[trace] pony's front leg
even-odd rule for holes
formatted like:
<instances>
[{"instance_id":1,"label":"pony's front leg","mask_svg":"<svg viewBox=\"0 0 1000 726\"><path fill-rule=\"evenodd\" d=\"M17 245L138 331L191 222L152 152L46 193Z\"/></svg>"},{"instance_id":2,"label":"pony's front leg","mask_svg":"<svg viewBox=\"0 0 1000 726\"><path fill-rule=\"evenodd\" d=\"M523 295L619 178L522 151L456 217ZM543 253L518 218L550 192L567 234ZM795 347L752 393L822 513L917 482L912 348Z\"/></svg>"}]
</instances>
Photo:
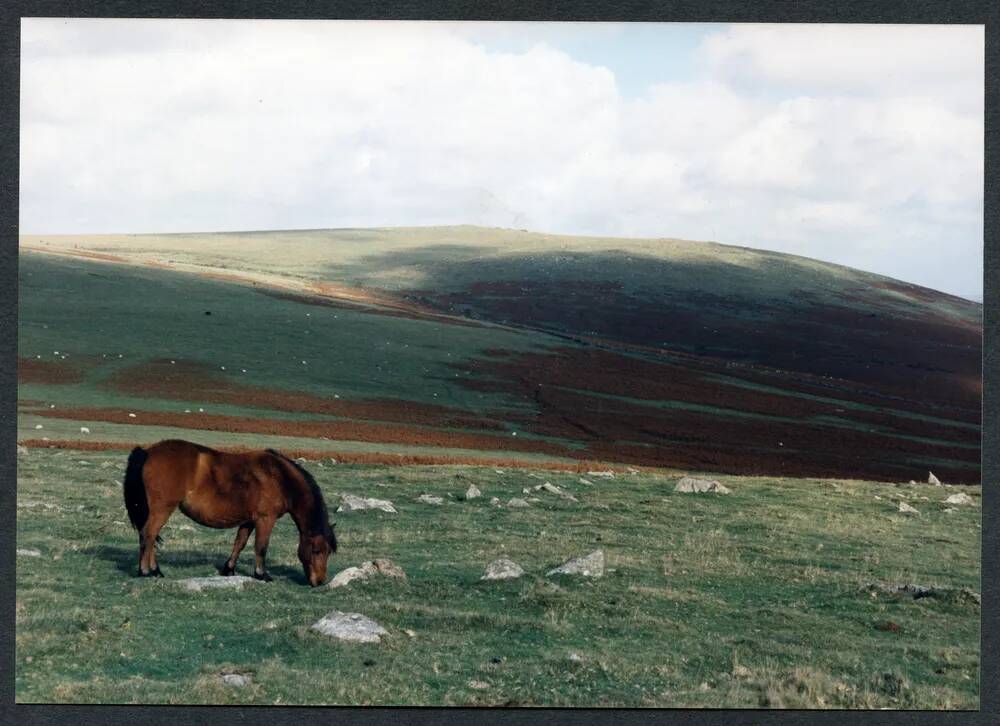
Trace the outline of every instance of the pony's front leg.
<instances>
[{"instance_id":1,"label":"pony's front leg","mask_svg":"<svg viewBox=\"0 0 1000 726\"><path fill-rule=\"evenodd\" d=\"M230 557L220 569L220 574L227 576L234 575L238 558L242 550L245 546L254 527L254 522L247 522L239 527Z\"/></svg>"},{"instance_id":2,"label":"pony's front leg","mask_svg":"<svg viewBox=\"0 0 1000 726\"><path fill-rule=\"evenodd\" d=\"M256 529L255 540L255 569L253 574L254 578L265 581L272 581L271 576L266 572L265 561L270 534L277 519L270 516L256 520L254 524Z\"/></svg>"}]
</instances>

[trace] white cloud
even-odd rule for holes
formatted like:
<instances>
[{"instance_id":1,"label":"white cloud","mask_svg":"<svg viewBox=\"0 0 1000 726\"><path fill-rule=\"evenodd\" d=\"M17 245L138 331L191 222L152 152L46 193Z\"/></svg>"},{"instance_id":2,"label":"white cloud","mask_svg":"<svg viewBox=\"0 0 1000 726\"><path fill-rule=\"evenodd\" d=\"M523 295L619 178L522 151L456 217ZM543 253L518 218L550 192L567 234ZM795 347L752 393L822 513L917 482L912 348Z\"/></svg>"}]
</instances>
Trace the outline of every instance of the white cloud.
<instances>
[{"instance_id":1,"label":"white cloud","mask_svg":"<svg viewBox=\"0 0 1000 726\"><path fill-rule=\"evenodd\" d=\"M690 237L778 249L848 264L966 294L981 291L983 34L981 28L901 26L736 26L708 35L698 53L699 73L686 82L656 84L641 98L624 98L611 71L539 43L520 53L494 51L455 24L79 20L30 20L22 25L21 227L26 232L164 231L453 223L478 223L572 233Z\"/></svg>"}]
</instances>

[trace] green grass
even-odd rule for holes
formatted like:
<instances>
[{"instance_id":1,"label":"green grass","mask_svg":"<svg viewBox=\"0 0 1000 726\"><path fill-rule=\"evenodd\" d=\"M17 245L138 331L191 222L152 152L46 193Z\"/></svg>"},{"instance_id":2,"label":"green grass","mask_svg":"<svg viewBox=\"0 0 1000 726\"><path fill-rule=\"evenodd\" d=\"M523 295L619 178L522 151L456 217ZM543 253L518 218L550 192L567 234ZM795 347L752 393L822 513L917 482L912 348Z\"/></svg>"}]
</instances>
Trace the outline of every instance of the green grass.
<instances>
[{"instance_id":1,"label":"green grass","mask_svg":"<svg viewBox=\"0 0 1000 726\"><path fill-rule=\"evenodd\" d=\"M358 583L336 590L305 587L295 555L296 533L287 518L276 527L269 554L274 582L241 592L184 593L172 583L179 578L210 575L229 550L234 532L208 530L176 513L165 529L160 561L167 580L136 580L135 535L127 525L120 489L124 453L33 450L19 458L17 545L43 554L17 557L16 699L27 702L263 704L354 704L693 707L978 708L980 607L969 603L870 594L860 589L868 582L903 582L979 590L980 512L978 505L946 514L941 499L961 488L978 499L979 488L892 487L862 482L718 477L735 491L729 496L674 494L672 478L651 472L582 484L578 475L467 467L391 468L309 464L332 506L343 492L392 499L400 514L369 512L336 515L341 551L331 562L331 573L374 557L389 557L406 569L408 580ZM362 612L390 631L379 645L338 644L308 630L309 625L333 609ZM547 569L597 548L605 550L609 570L601 580L547 579ZM491 495L505 500L546 479L574 493L577 504L542 493L530 510L491 508ZM487 562L502 555L513 558L529 573L520 580L490 584L478 580ZM236 688L221 683L221 672L251 673L252 686ZM441 508L416 502L422 492L446 496ZM463 502L460 495L473 482L484 492L481 499ZM897 513L900 496L920 510L920 517ZM875 629L884 620L900 625L899 633ZM240 568L246 574L251 559L245 551Z\"/></svg>"}]
</instances>

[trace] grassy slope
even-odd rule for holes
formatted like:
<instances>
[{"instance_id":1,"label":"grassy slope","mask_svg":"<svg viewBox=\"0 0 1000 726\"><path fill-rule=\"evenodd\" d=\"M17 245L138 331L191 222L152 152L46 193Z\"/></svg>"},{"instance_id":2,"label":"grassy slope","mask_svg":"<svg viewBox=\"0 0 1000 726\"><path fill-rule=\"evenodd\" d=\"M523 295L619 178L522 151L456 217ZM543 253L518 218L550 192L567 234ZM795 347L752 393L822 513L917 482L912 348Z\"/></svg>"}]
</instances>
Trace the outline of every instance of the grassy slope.
<instances>
[{"instance_id":1,"label":"grassy slope","mask_svg":"<svg viewBox=\"0 0 1000 726\"><path fill-rule=\"evenodd\" d=\"M979 608L968 603L869 595L858 588L872 580L979 589L979 505L946 514L941 499L954 491L925 486L891 488L867 483L722 477L735 491L730 497L673 494L673 479L652 472L584 485L576 475L552 473L543 478L574 492L579 504L546 497L530 510L493 509L488 497L509 498L542 481L526 471L473 468L381 468L309 464L332 503L341 491L395 500L401 513L337 514L341 548L332 571L375 557L391 557L409 573L407 583L355 584L343 590L311 590L301 584L292 523L281 520L269 548L275 582L241 593L184 594L170 586L175 578L208 575L229 550L232 532L202 529L177 513L164 531L163 581L135 580L134 534L126 525L120 497L122 454L34 450L18 461L18 547L40 549L41 557L17 557L16 695L19 702L351 704L911 708L977 708L979 688ZM308 625L333 609L361 612L381 622L391 632L380 646L336 644L308 631ZM553 582L543 574L564 558L604 548L610 570L602 580ZM523 580L489 584L478 581L486 562L504 554L529 572ZM228 669L252 674L254 684L242 690L221 684L219 674ZM424 491L448 498L440 509L414 501ZM485 498L464 502L455 497L474 482ZM920 517L897 513L899 498L919 508ZM899 633L874 629L885 620L900 625Z\"/></svg>"}]
</instances>

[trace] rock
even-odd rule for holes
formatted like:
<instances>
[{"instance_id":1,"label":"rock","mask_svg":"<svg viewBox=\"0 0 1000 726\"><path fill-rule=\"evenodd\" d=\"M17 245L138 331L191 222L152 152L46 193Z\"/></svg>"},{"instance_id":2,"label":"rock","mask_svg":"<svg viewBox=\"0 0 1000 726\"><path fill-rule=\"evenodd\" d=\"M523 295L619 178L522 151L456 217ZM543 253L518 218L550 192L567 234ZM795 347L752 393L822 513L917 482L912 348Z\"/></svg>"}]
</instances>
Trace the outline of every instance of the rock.
<instances>
[{"instance_id":1,"label":"rock","mask_svg":"<svg viewBox=\"0 0 1000 726\"><path fill-rule=\"evenodd\" d=\"M251 683L251 678L249 675L234 673L226 673L221 676L222 680L225 684L240 687L245 687Z\"/></svg>"},{"instance_id":2,"label":"rock","mask_svg":"<svg viewBox=\"0 0 1000 726\"><path fill-rule=\"evenodd\" d=\"M43 429L43 425L41 424L36 424L35 427L36 430L40 430Z\"/></svg>"},{"instance_id":3,"label":"rock","mask_svg":"<svg viewBox=\"0 0 1000 726\"><path fill-rule=\"evenodd\" d=\"M15 551L17 556L40 557L42 553L38 550L33 548L19 548Z\"/></svg>"},{"instance_id":4,"label":"rock","mask_svg":"<svg viewBox=\"0 0 1000 726\"><path fill-rule=\"evenodd\" d=\"M911 479L909 482L910 485L916 485L917 483L916 481Z\"/></svg>"},{"instance_id":5,"label":"rock","mask_svg":"<svg viewBox=\"0 0 1000 726\"><path fill-rule=\"evenodd\" d=\"M353 642L372 643L379 643L382 635L387 635L388 631L376 622L359 613L346 613L339 611L333 611L322 618L311 626L311 628L325 635L342 640Z\"/></svg>"},{"instance_id":6,"label":"rock","mask_svg":"<svg viewBox=\"0 0 1000 726\"><path fill-rule=\"evenodd\" d=\"M587 474L589 476L607 478L613 479L615 475L612 470L607 470L603 471L588 471Z\"/></svg>"},{"instance_id":7,"label":"rock","mask_svg":"<svg viewBox=\"0 0 1000 726\"><path fill-rule=\"evenodd\" d=\"M931 598L940 599L952 602L981 604L981 595L967 587L957 589L951 588L930 587L910 583L902 584L869 583L862 589L870 593L874 598L877 594L900 595L910 595L914 599Z\"/></svg>"},{"instance_id":8,"label":"rock","mask_svg":"<svg viewBox=\"0 0 1000 726\"><path fill-rule=\"evenodd\" d=\"M474 485L470 485L465 494L465 499L469 500L481 497L481 492L478 487Z\"/></svg>"},{"instance_id":9,"label":"rock","mask_svg":"<svg viewBox=\"0 0 1000 726\"><path fill-rule=\"evenodd\" d=\"M919 511L913 507L901 501L899 503L899 507L898 511L902 513L906 513L919 514Z\"/></svg>"},{"instance_id":10,"label":"rock","mask_svg":"<svg viewBox=\"0 0 1000 726\"><path fill-rule=\"evenodd\" d=\"M927 482L934 485L938 486L942 486L942 482L931 472L929 472Z\"/></svg>"},{"instance_id":11,"label":"rock","mask_svg":"<svg viewBox=\"0 0 1000 726\"><path fill-rule=\"evenodd\" d=\"M630 467L626 467L626 471L631 475L636 475L640 473L640 470L637 469L633 467L629 466Z\"/></svg>"},{"instance_id":12,"label":"rock","mask_svg":"<svg viewBox=\"0 0 1000 726\"><path fill-rule=\"evenodd\" d=\"M391 501L369 498L364 498L349 494L343 494L339 507L336 512L348 512L375 509L391 513L398 513Z\"/></svg>"},{"instance_id":13,"label":"rock","mask_svg":"<svg viewBox=\"0 0 1000 726\"><path fill-rule=\"evenodd\" d=\"M90 433L90 429L88 427L82 426L80 428L80 433L88 434Z\"/></svg>"},{"instance_id":14,"label":"rock","mask_svg":"<svg viewBox=\"0 0 1000 726\"><path fill-rule=\"evenodd\" d=\"M508 501L507 506L510 508L524 508L530 506L528 502L524 499L520 498L513 498Z\"/></svg>"},{"instance_id":15,"label":"rock","mask_svg":"<svg viewBox=\"0 0 1000 726\"><path fill-rule=\"evenodd\" d=\"M495 507L499 507L503 505L500 499L496 497L492 497L490 500L490 504Z\"/></svg>"},{"instance_id":16,"label":"rock","mask_svg":"<svg viewBox=\"0 0 1000 726\"><path fill-rule=\"evenodd\" d=\"M497 580L514 579L525 575L524 570L516 563L509 559L504 558L500 558L489 563L486 568L485 573L480 579L483 580Z\"/></svg>"},{"instance_id":17,"label":"rock","mask_svg":"<svg viewBox=\"0 0 1000 726\"><path fill-rule=\"evenodd\" d=\"M476 680L471 680L467 683L469 687L476 690L485 690L490 688L489 684L482 681Z\"/></svg>"},{"instance_id":18,"label":"rock","mask_svg":"<svg viewBox=\"0 0 1000 726\"><path fill-rule=\"evenodd\" d=\"M949 513L953 513L957 511L959 511L958 510L952 507L948 507L943 510L944 512Z\"/></svg>"},{"instance_id":19,"label":"rock","mask_svg":"<svg viewBox=\"0 0 1000 726\"><path fill-rule=\"evenodd\" d=\"M417 498L420 502L432 505L443 505L443 499L440 497L427 494L424 494Z\"/></svg>"},{"instance_id":20,"label":"rock","mask_svg":"<svg viewBox=\"0 0 1000 726\"><path fill-rule=\"evenodd\" d=\"M581 477L577 480L581 483L588 486L594 486L594 484L588 480L582 477Z\"/></svg>"},{"instance_id":21,"label":"rock","mask_svg":"<svg viewBox=\"0 0 1000 726\"><path fill-rule=\"evenodd\" d=\"M974 501L969 495L963 492L959 492L948 497L944 500L946 504L973 505Z\"/></svg>"},{"instance_id":22,"label":"rock","mask_svg":"<svg viewBox=\"0 0 1000 726\"><path fill-rule=\"evenodd\" d=\"M28 448L22 445L18 444L16 447L16 452L18 456L27 456L29 452Z\"/></svg>"},{"instance_id":23,"label":"rock","mask_svg":"<svg viewBox=\"0 0 1000 726\"><path fill-rule=\"evenodd\" d=\"M580 575L586 577L600 577L604 575L605 561L603 550L597 550L587 555L572 559L560 566L548 572L549 576L558 574L575 575Z\"/></svg>"},{"instance_id":24,"label":"rock","mask_svg":"<svg viewBox=\"0 0 1000 726\"><path fill-rule=\"evenodd\" d=\"M363 567L348 567L338 573L328 584L328 588L337 588L345 586L356 580L369 580L373 573L364 569Z\"/></svg>"},{"instance_id":25,"label":"rock","mask_svg":"<svg viewBox=\"0 0 1000 726\"><path fill-rule=\"evenodd\" d=\"M207 589L228 589L241 590L251 586L259 584L261 581L250 577L233 575L235 576L214 576L195 578L188 578L175 581L177 585L190 592L200 592Z\"/></svg>"},{"instance_id":26,"label":"rock","mask_svg":"<svg viewBox=\"0 0 1000 726\"><path fill-rule=\"evenodd\" d=\"M577 502L576 497L571 494L548 482L544 482L539 488L543 490L557 495L570 501Z\"/></svg>"},{"instance_id":27,"label":"rock","mask_svg":"<svg viewBox=\"0 0 1000 726\"><path fill-rule=\"evenodd\" d=\"M709 493L730 494L731 490L715 480L709 480L686 476L679 480L674 490L675 492L686 493Z\"/></svg>"},{"instance_id":28,"label":"rock","mask_svg":"<svg viewBox=\"0 0 1000 726\"><path fill-rule=\"evenodd\" d=\"M577 663L583 662L583 658L578 653L574 652L570 652L567 657L568 660L572 662Z\"/></svg>"},{"instance_id":29,"label":"rock","mask_svg":"<svg viewBox=\"0 0 1000 726\"><path fill-rule=\"evenodd\" d=\"M337 574L328 585L331 589L345 586L351 582L358 580L368 580L378 576L406 579L406 573L390 559L376 559L372 561L367 561L356 567L348 567Z\"/></svg>"}]
</instances>

